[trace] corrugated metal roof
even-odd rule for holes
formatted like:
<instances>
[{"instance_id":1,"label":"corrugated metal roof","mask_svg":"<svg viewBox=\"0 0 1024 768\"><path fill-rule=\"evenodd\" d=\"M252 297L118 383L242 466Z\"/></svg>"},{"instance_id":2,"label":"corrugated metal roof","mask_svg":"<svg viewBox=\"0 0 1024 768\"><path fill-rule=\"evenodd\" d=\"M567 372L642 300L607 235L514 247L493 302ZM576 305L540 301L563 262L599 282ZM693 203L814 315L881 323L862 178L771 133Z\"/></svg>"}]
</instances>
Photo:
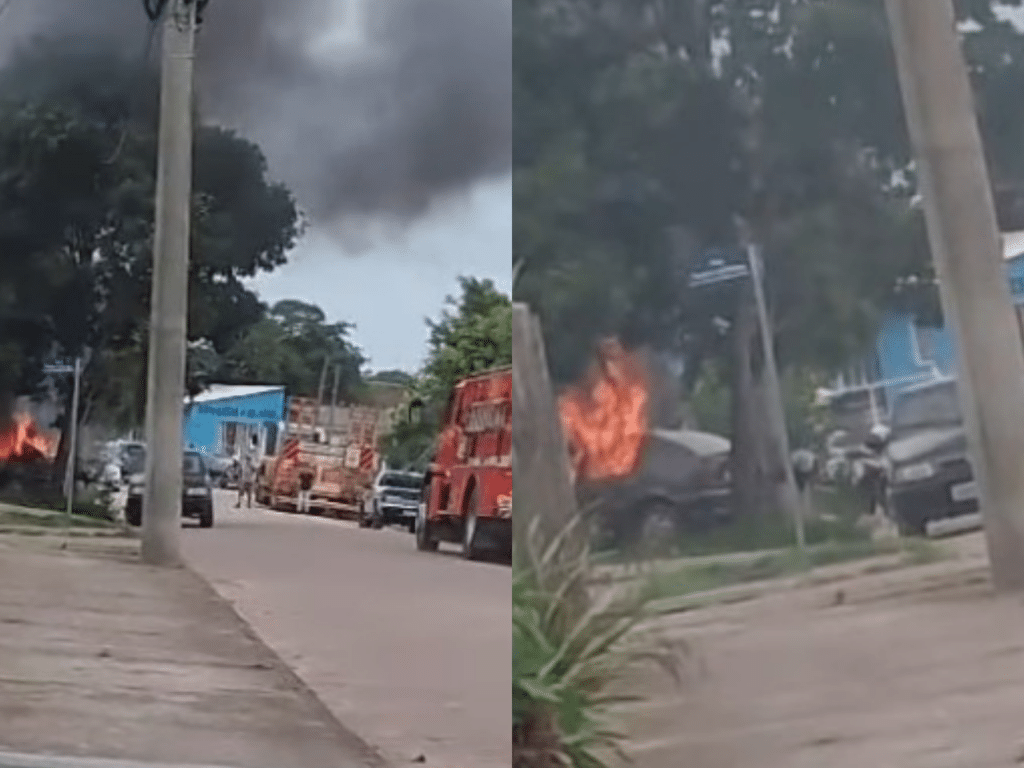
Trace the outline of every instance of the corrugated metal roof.
<instances>
[{"instance_id":1,"label":"corrugated metal roof","mask_svg":"<svg viewBox=\"0 0 1024 768\"><path fill-rule=\"evenodd\" d=\"M284 391L284 385L235 385L213 384L206 390L195 397L191 402L202 403L237 398L248 397L280 391Z\"/></svg>"}]
</instances>

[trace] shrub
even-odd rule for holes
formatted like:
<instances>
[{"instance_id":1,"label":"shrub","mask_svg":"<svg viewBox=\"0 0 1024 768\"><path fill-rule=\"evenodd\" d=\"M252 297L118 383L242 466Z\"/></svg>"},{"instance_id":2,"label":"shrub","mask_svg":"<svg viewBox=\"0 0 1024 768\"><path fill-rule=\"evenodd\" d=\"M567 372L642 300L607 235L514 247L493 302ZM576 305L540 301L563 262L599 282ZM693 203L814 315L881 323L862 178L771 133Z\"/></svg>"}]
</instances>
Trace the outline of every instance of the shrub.
<instances>
[{"instance_id":1,"label":"shrub","mask_svg":"<svg viewBox=\"0 0 1024 768\"><path fill-rule=\"evenodd\" d=\"M587 553L566 561L563 548L578 520L546 546L539 543L538 526L534 524L513 565L513 658L512 662L513 768L606 768L606 756L625 757L622 748L625 736L613 729L613 706L631 699L617 694L615 690L639 664L656 663L678 682L681 657L678 649L665 642L649 627L656 592L645 585L607 592L593 600L582 592L590 567Z\"/></svg>"}]
</instances>

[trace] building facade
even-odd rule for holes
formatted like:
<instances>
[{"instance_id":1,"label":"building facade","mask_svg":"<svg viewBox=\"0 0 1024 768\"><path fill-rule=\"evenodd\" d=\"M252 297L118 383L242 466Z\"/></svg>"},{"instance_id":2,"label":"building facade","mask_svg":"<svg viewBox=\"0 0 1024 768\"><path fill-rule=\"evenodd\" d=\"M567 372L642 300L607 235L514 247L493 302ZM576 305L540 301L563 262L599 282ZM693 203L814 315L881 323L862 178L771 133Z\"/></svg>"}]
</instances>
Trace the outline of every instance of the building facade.
<instances>
[{"instance_id":1,"label":"building facade","mask_svg":"<svg viewBox=\"0 0 1024 768\"><path fill-rule=\"evenodd\" d=\"M832 408L833 412L849 421L851 426L876 423L884 418L894 397L905 388L942 376L956 376L956 357L953 339L948 329L919 323L916 317L909 313L891 313L885 317L868 357L840 374L829 389L820 395ZM1002 235L1006 270L1019 328L1024 340L1024 232L1015 232Z\"/></svg>"},{"instance_id":2,"label":"building facade","mask_svg":"<svg viewBox=\"0 0 1024 768\"><path fill-rule=\"evenodd\" d=\"M186 449L197 450L210 456L229 456L238 454L245 448L253 450L258 459L276 453L289 401L284 386L265 385L224 385L216 384L186 403L183 430L183 441Z\"/></svg>"}]
</instances>

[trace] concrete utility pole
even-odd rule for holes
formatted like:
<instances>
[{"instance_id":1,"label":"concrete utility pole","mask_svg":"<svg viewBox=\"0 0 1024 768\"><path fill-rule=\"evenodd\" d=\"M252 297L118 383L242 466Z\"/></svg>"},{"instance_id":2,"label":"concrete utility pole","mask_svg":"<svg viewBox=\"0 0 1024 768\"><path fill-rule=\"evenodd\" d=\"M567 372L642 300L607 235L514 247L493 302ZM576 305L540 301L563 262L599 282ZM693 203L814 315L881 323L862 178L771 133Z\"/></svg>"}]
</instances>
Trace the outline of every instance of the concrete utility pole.
<instances>
[{"instance_id":1,"label":"concrete utility pole","mask_svg":"<svg viewBox=\"0 0 1024 768\"><path fill-rule=\"evenodd\" d=\"M161 105L157 183L146 423L147 459L142 538L142 556L145 563L161 566L180 565L180 531L182 484L182 437L186 363L193 144L193 80L197 4L191 0L170 0L165 10L161 86Z\"/></svg>"},{"instance_id":2,"label":"concrete utility pole","mask_svg":"<svg viewBox=\"0 0 1024 768\"><path fill-rule=\"evenodd\" d=\"M769 468L781 472L781 500L793 521L798 553L801 558L806 556L805 503L797 487L791 460L791 452L778 367L774 350L775 342L764 290L764 276L761 256L758 248L751 244L747 246L748 262L758 316L763 358L763 375L770 426L771 457L779 466Z\"/></svg>"},{"instance_id":3,"label":"concrete utility pole","mask_svg":"<svg viewBox=\"0 0 1024 768\"><path fill-rule=\"evenodd\" d=\"M958 383L987 540L994 586L1006 590L1024 589L1024 473L1020 469L1024 451L1024 350L1014 317L993 200L976 117L974 101L958 37L952 0L886 0L908 125L917 161L919 185L924 201L929 240L938 277L945 319L953 331L958 357Z\"/></svg>"}]
</instances>

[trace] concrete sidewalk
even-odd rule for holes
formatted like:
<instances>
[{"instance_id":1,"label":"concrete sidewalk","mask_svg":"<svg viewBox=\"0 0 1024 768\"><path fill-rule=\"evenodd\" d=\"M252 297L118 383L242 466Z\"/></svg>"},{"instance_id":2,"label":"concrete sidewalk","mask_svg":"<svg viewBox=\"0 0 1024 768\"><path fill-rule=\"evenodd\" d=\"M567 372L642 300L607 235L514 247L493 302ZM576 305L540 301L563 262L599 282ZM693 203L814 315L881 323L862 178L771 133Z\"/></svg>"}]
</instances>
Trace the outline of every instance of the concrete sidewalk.
<instances>
[{"instance_id":1,"label":"concrete sidewalk","mask_svg":"<svg viewBox=\"0 0 1024 768\"><path fill-rule=\"evenodd\" d=\"M215 765L230 768L381 768L383 761L337 722L298 679L199 577L187 570L160 571L139 564L135 540L71 539L64 550L59 537L0 536L0 766L100 766L109 764L54 760L58 757L136 761L130 765ZM52 757L35 762L19 753Z\"/></svg>"}]
</instances>

